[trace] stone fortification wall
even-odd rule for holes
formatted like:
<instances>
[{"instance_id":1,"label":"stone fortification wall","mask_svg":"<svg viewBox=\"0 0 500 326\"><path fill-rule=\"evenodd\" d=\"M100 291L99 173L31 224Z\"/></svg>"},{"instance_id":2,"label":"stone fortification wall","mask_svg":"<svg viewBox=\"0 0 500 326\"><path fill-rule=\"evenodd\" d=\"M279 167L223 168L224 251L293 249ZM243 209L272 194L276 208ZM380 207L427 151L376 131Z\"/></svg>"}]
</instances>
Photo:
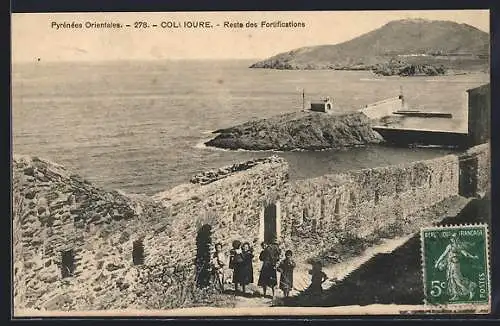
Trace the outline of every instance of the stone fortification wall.
<instances>
[{"instance_id":1,"label":"stone fortification wall","mask_svg":"<svg viewBox=\"0 0 500 326\"><path fill-rule=\"evenodd\" d=\"M281 241L286 249L292 249L297 259L307 259L331 244L333 240L339 233L340 220L346 205L346 194L352 185L349 177L336 175L329 175L316 178L297 181L287 186L285 190L277 197L280 201L282 210L281 215Z\"/></svg>"},{"instance_id":2,"label":"stone fortification wall","mask_svg":"<svg viewBox=\"0 0 500 326\"><path fill-rule=\"evenodd\" d=\"M25 294L26 288L24 278L25 270L24 272L23 255L22 233L17 230L21 230L21 220L19 217L22 212L21 209L21 198L20 194L14 194L13 199L13 212L12 216L13 228L14 231L12 235L12 253L14 258L13 265L13 281L15 286L13 286L13 302L14 307L25 308ZM12 187L16 188L16 178Z\"/></svg>"},{"instance_id":3,"label":"stone fortification wall","mask_svg":"<svg viewBox=\"0 0 500 326\"><path fill-rule=\"evenodd\" d=\"M14 184L14 271L16 308L59 309L99 309L127 307L164 308L183 305L187 284L192 285L195 277L195 261L199 231L210 225L213 243L222 241L224 252L229 251L232 240L249 241L259 254L259 243L264 239L266 218L265 207L276 203L276 232L284 247L295 250L298 259L308 259L337 244L342 237L351 234L361 237L369 235L383 227L402 219L411 224L411 215L459 193L459 177L468 165L467 175L474 175L479 193L489 188L489 147L481 145L466 152L476 163L471 165L454 155L401 165L362 170L292 182L288 178L288 165L282 158L274 157L240 170L224 169L218 174L203 175L202 182L185 184L150 198L138 196L133 197L97 188L59 166L39 159L17 158L13 162ZM62 276L63 254L69 250L73 256L74 272L68 277ZM137 246L141 248L140 258L135 259ZM150 304L156 297L159 306ZM256 256L255 273L259 270Z\"/></svg>"},{"instance_id":4,"label":"stone fortification wall","mask_svg":"<svg viewBox=\"0 0 500 326\"><path fill-rule=\"evenodd\" d=\"M445 199L458 194L458 179L459 173L457 156L449 155L443 157L401 165L356 171L349 174L353 180L353 186L350 190L349 208L341 221L344 229L352 229L354 224L359 226L358 233L363 236L370 233L388 223L392 222L396 219L405 217L436 204Z\"/></svg>"},{"instance_id":5,"label":"stone fortification wall","mask_svg":"<svg viewBox=\"0 0 500 326\"><path fill-rule=\"evenodd\" d=\"M364 237L410 215L436 204L445 199L458 194L458 158L452 155L435 159L401 165L354 171L340 175L325 176L296 182L289 187L282 197L283 207L282 219L283 239L288 246L311 256L333 246L342 238L354 234L359 237Z\"/></svg>"},{"instance_id":6,"label":"stone fortification wall","mask_svg":"<svg viewBox=\"0 0 500 326\"><path fill-rule=\"evenodd\" d=\"M460 156L460 194L467 197L482 197L491 190L491 172L490 149L490 143L486 143L468 149L464 154Z\"/></svg>"},{"instance_id":7,"label":"stone fortification wall","mask_svg":"<svg viewBox=\"0 0 500 326\"><path fill-rule=\"evenodd\" d=\"M210 225L213 234L212 243L221 242L224 250L229 251L233 240L247 241L255 248L259 248L259 221L261 208L265 202L271 200L270 194L274 194L283 188L288 179L288 165L282 158L274 157L247 170L227 176L222 180L217 180L205 185L190 185L186 187L180 187L156 196L156 200L161 200L170 213L173 221L172 226L167 232L146 235L144 242L148 252L145 264L166 264L173 265L186 262L193 262L196 249L196 239L198 230L204 225ZM170 255L165 255L165 248L168 248Z\"/></svg>"},{"instance_id":8,"label":"stone fortification wall","mask_svg":"<svg viewBox=\"0 0 500 326\"><path fill-rule=\"evenodd\" d=\"M256 250L257 257L260 242L264 240L263 232L265 221L262 210L267 204L274 203L279 207L277 233L283 247L293 249L297 255L297 259L306 260L337 244L339 240L353 234L359 237L365 237L381 229L458 193L458 158L452 155L435 159L401 165L354 171L338 175L328 175L312 179L287 182L288 166L279 159L271 163L261 165L203 186L197 185L182 186L157 196L171 210L176 222L168 233L146 236L144 243L148 252L147 265L166 265L193 264L196 251L196 238L198 230L205 224L209 224L213 232L213 242L222 242L224 251L229 251L232 240L248 241ZM165 255L164 248L168 248L170 254ZM255 256L256 268L260 264Z\"/></svg>"},{"instance_id":9,"label":"stone fortification wall","mask_svg":"<svg viewBox=\"0 0 500 326\"><path fill-rule=\"evenodd\" d=\"M271 157L263 158L256 159L234 164L233 165L207 171L197 174L190 179L190 182L194 184L200 184L204 185L224 178L234 174L238 172L244 171L254 167L260 164L271 163L275 163L279 161L279 158L272 156Z\"/></svg>"},{"instance_id":10,"label":"stone fortification wall","mask_svg":"<svg viewBox=\"0 0 500 326\"><path fill-rule=\"evenodd\" d=\"M15 157L13 164L13 181L14 212L13 216L14 252L15 258L14 269L15 289L22 297L15 308L62 309L93 307L100 307L100 299L104 300L118 288L131 259L127 252L127 236L150 222L150 217L161 216L163 207L153 202L147 205L143 205L117 192L108 192L93 186L81 178L68 172L64 167L37 158ZM70 277L63 277L63 268L72 264L74 268ZM62 260L65 253L71 263L67 266Z\"/></svg>"},{"instance_id":11,"label":"stone fortification wall","mask_svg":"<svg viewBox=\"0 0 500 326\"><path fill-rule=\"evenodd\" d=\"M373 120L380 119L384 117L392 115L396 111L404 109L404 102L402 98L398 97L387 99L371 104L367 105L363 108L358 111L363 112L369 119Z\"/></svg>"},{"instance_id":12,"label":"stone fortification wall","mask_svg":"<svg viewBox=\"0 0 500 326\"><path fill-rule=\"evenodd\" d=\"M222 241L226 252L232 240L248 241L254 246L258 245L259 213L263 201L268 200L268 194L282 188L288 178L286 162L278 158L271 158L242 173L235 173L205 185L195 184L185 185L159 195L160 200L142 197L131 198L115 192L109 192L96 188L76 175L72 175L61 166L43 160L17 157L13 163L15 208L14 221L15 286L16 309L30 308L55 310L120 308L131 307L146 308L153 299L158 298L158 308L183 304L185 300L166 302L170 299L188 295L183 293L194 280L194 264L198 231L205 225L210 225L213 233L213 242ZM63 256L69 253L73 267L71 275L64 276L63 269L67 267L63 261ZM142 247L141 263L134 263L134 246Z\"/></svg>"}]
</instances>

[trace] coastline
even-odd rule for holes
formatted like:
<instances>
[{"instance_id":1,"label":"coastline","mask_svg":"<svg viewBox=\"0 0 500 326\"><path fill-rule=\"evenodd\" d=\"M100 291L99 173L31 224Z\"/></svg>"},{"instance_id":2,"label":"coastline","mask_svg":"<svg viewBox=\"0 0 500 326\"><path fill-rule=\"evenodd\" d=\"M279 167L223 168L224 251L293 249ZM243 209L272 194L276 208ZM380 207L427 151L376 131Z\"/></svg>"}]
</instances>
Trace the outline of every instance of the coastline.
<instances>
[{"instance_id":1,"label":"coastline","mask_svg":"<svg viewBox=\"0 0 500 326\"><path fill-rule=\"evenodd\" d=\"M375 72L376 68L372 67L361 68L343 67L315 66L287 66L283 67L279 66L265 66L261 67L257 66L249 66L250 69L256 69L279 70L295 70L306 71L311 70L318 71L360 71L371 72L373 76L386 77L416 78L421 77L439 77L468 75L481 74L488 73L488 69L466 70L456 70L450 69L444 73L436 74L435 75L429 74L402 75L397 73L383 74Z\"/></svg>"}]
</instances>

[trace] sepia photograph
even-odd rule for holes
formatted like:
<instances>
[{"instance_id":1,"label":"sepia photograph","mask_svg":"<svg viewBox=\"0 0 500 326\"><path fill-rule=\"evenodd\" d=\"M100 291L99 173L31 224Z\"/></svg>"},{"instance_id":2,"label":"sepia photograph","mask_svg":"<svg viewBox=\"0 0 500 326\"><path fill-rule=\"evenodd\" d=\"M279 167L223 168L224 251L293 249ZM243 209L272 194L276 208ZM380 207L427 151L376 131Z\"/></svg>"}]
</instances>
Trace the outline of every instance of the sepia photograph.
<instances>
[{"instance_id":1,"label":"sepia photograph","mask_svg":"<svg viewBox=\"0 0 500 326\"><path fill-rule=\"evenodd\" d=\"M490 14L488 10L398 10L392 11L302 11L12 13L12 84L12 312L14 317L51 316L234 316L395 315L447 313L491 313L490 239L491 211L490 139L491 107L490 74Z\"/></svg>"}]
</instances>

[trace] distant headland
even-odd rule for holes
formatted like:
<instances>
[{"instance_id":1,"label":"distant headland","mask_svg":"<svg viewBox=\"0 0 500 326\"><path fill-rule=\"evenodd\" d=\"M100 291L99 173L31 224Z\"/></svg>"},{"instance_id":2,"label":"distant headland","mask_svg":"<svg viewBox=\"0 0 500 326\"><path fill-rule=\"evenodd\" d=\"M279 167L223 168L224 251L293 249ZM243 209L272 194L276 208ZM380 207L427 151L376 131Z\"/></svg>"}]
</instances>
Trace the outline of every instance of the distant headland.
<instances>
[{"instance_id":1,"label":"distant headland","mask_svg":"<svg viewBox=\"0 0 500 326\"><path fill-rule=\"evenodd\" d=\"M419 19L405 19L390 22L377 29L345 42L333 45L322 45L295 49L285 53L281 53L259 62L252 64L249 68L287 69L310 70L321 69L344 70L368 70L381 75L398 75L402 76L454 74L468 72L486 72L489 68L489 34L472 26L449 21L439 21Z\"/></svg>"}]
</instances>

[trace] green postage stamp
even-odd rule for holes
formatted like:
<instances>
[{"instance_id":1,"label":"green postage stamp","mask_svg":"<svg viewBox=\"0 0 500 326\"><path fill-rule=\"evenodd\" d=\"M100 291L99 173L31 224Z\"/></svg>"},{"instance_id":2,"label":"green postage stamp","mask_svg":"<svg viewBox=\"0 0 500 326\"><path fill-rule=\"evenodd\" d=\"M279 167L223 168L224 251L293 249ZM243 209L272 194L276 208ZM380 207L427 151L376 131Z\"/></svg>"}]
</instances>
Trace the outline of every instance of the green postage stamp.
<instances>
[{"instance_id":1,"label":"green postage stamp","mask_svg":"<svg viewBox=\"0 0 500 326\"><path fill-rule=\"evenodd\" d=\"M461 305L490 305L490 283L488 245L488 230L485 224L473 225L441 226L421 229L421 242L425 304L438 306Z\"/></svg>"}]
</instances>

